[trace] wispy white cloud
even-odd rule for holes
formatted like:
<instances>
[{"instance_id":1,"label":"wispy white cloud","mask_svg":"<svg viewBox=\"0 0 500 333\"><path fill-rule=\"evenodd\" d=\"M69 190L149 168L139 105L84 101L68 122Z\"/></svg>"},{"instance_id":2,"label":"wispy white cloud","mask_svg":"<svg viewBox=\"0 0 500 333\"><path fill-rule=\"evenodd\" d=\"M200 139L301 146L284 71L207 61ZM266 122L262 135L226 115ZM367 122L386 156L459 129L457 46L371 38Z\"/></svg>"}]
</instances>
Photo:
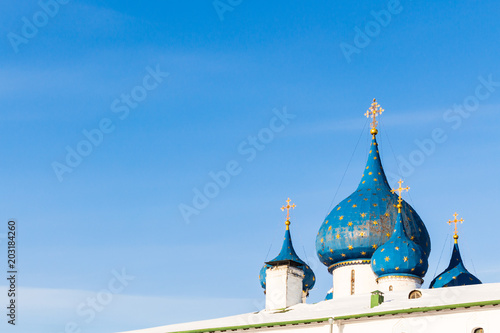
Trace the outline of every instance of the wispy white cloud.
<instances>
[{"instance_id":1,"label":"wispy white cloud","mask_svg":"<svg viewBox=\"0 0 500 333\"><path fill-rule=\"evenodd\" d=\"M84 332L100 332L123 331L219 317L260 310L259 305L255 300L249 299L195 298L160 297L120 294L114 295L112 301L100 311L95 311L95 318L89 321L89 316L77 312L78 308L87 303L89 299L95 298L99 291L94 292L81 290L41 288L20 288L18 302L18 323L13 329L2 322L0 326L0 330L5 333L16 332L64 332L67 323L74 323ZM0 295L5 295L8 287L2 286L0 290ZM84 309L91 309L87 305Z\"/></svg>"},{"instance_id":2,"label":"wispy white cloud","mask_svg":"<svg viewBox=\"0 0 500 333\"><path fill-rule=\"evenodd\" d=\"M443 115L448 108L440 108L431 110L411 110L403 112L385 112L380 122L380 128L395 128L401 125L415 127L433 125L430 127L437 126L445 126ZM360 132L361 128L361 114L359 117L330 121L332 120L310 123L304 123L301 128L295 131L295 135L316 135L323 132L350 131ZM470 116L479 116L483 117L500 114L500 105L490 104L486 104L480 106L475 114Z\"/></svg>"}]
</instances>

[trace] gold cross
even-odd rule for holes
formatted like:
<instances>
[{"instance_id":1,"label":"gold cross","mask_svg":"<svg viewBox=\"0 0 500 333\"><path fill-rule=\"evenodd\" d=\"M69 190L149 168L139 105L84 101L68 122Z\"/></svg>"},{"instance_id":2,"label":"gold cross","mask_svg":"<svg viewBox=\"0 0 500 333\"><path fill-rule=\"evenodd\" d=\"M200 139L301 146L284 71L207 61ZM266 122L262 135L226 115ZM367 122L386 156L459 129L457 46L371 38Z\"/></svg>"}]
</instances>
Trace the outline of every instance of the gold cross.
<instances>
[{"instance_id":1,"label":"gold cross","mask_svg":"<svg viewBox=\"0 0 500 333\"><path fill-rule=\"evenodd\" d=\"M402 187L403 181L400 179L398 182L399 186L400 187L396 189L392 189L391 192L392 193L398 192L398 213L402 212L401 211L403 198L402 200L402 192L405 191L409 192L410 187L408 186L404 188Z\"/></svg>"},{"instance_id":2,"label":"gold cross","mask_svg":"<svg viewBox=\"0 0 500 333\"><path fill-rule=\"evenodd\" d=\"M286 206L282 206L281 209L283 212L286 208L287 212L287 218L285 224L286 224L286 228L287 230L289 229L290 221L290 209L293 209L297 206L294 204L290 205L291 200L289 198L286 200L287 204Z\"/></svg>"},{"instance_id":3,"label":"gold cross","mask_svg":"<svg viewBox=\"0 0 500 333\"><path fill-rule=\"evenodd\" d=\"M365 114L366 118L372 118L371 129L371 133L375 135L379 132L376 128L378 124L378 121L376 120L377 116L380 116L384 111L376 101L376 99L373 99L373 101L370 108L369 108Z\"/></svg>"},{"instance_id":4,"label":"gold cross","mask_svg":"<svg viewBox=\"0 0 500 333\"><path fill-rule=\"evenodd\" d=\"M449 220L448 223L450 226L453 222L455 224L454 227L454 235L455 243L457 243L458 235L458 226L457 228L458 223L463 223L464 221L464 219L463 218L459 219L457 219L458 215L456 212L453 216L454 216L454 220Z\"/></svg>"}]
</instances>

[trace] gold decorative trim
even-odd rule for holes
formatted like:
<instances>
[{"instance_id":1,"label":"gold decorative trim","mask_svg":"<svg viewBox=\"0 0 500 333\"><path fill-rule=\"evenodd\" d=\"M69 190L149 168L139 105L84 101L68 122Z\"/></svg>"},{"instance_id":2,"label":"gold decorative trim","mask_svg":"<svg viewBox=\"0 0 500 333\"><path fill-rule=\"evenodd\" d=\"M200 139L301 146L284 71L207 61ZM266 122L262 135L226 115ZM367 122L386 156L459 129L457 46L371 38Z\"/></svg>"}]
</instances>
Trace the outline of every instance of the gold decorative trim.
<instances>
[{"instance_id":1,"label":"gold decorative trim","mask_svg":"<svg viewBox=\"0 0 500 333\"><path fill-rule=\"evenodd\" d=\"M328 269L328 270L330 273L337 268L351 265L355 265L370 264L372 260L368 259L358 259L356 260L352 260L340 262L329 266Z\"/></svg>"},{"instance_id":2,"label":"gold decorative trim","mask_svg":"<svg viewBox=\"0 0 500 333\"><path fill-rule=\"evenodd\" d=\"M392 278L402 278L414 280L418 281L421 284L423 284L424 280L420 278L415 276L405 275L388 275L386 276L385 276L377 278L377 283L382 280Z\"/></svg>"}]
</instances>

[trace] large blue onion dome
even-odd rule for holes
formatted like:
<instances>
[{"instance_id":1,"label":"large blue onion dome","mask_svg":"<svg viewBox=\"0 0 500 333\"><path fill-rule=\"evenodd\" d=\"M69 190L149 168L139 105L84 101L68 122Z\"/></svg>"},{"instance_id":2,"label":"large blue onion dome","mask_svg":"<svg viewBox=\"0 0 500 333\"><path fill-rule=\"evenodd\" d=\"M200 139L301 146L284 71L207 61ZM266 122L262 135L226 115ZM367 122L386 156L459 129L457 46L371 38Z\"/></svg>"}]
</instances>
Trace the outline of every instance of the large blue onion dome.
<instances>
[{"instance_id":1,"label":"large blue onion dome","mask_svg":"<svg viewBox=\"0 0 500 333\"><path fill-rule=\"evenodd\" d=\"M375 250L388 241L392 234L398 214L394 208L397 202L397 196L392 193L382 166L379 151L379 146L376 139L376 129L372 129L373 138L371 144L367 163L357 190L337 205L326 217L317 234L316 245L318 257L323 264L329 267L330 272L338 266L353 261L369 262ZM416 212L407 202L403 201L403 208L402 219L407 237L422 247L424 254L428 257L431 250L430 238L424 223Z\"/></svg>"},{"instance_id":2,"label":"large blue onion dome","mask_svg":"<svg viewBox=\"0 0 500 333\"><path fill-rule=\"evenodd\" d=\"M266 289L266 272L268 268L275 266L284 265L288 265L296 267L304 271L303 287L303 291L307 293L310 290L314 287L315 283L315 277L314 273L310 267L303 261L299 258L295 251L292 243L291 236L289 228L290 221L288 219L286 222L286 229L285 233L284 240L281 250L278 256L272 260L268 262L267 261L260 271L259 278L262 288Z\"/></svg>"},{"instance_id":3,"label":"large blue onion dome","mask_svg":"<svg viewBox=\"0 0 500 333\"><path fill-rule=\"evenodd\" d=\"M455 242L451 259L448 268L442 273L435 278L430 284L430 288L436 288L458 286L479 284L483 283L467 270L464 265L461 256L459 249L458 242L458 236L456 233L454 236Z\"/></svg>"},{"instance_id":4,"label":"large blue onion dome","mask_svg":"<svg viewBox=\"0 0 500 333\"><path fill-rule=\"evenodd\" d=\"M406 234L404 225L402 222L402 214L400 210L398 213L394 231L388 241L378 248L372 256L371 265L374 272L378 277L391 276L397 275L400 276L411 276L419 278L423 278L428 268L428 259L421 246L412 241ZM398 210L403 206L398 204Z\"/></svg>"}]
</instances>

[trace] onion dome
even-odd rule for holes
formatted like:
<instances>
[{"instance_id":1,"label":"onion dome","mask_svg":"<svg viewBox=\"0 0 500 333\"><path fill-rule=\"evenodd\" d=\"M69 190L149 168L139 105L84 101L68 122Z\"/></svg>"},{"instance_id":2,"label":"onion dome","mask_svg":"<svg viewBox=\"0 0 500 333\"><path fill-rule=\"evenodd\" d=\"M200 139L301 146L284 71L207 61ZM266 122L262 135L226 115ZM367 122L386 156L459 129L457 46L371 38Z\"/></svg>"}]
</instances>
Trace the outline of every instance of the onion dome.
<instances>
[{"instance_id":1,"label":"onion dome","mask_svg":"<svg viewBox=\"0 0 500 333\"><path fill-rule=\"evenodd\" d=\"M400 276L410 276L419 278L423 278L428 268L428 259L421 246L412 241L406 234L404 225L402 222L402 214L401 212L402 204L398 202L398 215L393 234L388 241L376 250L372 257L371 265L374 272L378 277L391 276L397 275ZM402 181L399 181L400 186L398 190L400 193L404 190L409 190L409 187L401 188ZM401 196L399 201L402 202Z\"/></svg>"},{"instance_id":2,"label":"onion dome","mask_svg":"<svg viewBox=\"0 0 500 333\"><path fill-rule=\"evenodd\" d=\"M373 135L368 158L362 178L356 191L337 205L326 217L317 234L316 245L317 254L321 262L328 267L330 272L338 266L346 263L355 261L368 262L377 248L387 242L391 236L397 219L397 213L394 208L397 203L397 196L392 193L383 169L379 153L379 146L376 139L377 130L375 121L372 125L371 134ZM404 225L404 230L409 239L421 246L426 257L430 255L431 247L430 238L424 223L416 212L407 202L403 201L403 212L401 218ZM372 115L377 109L378 105L375 101L369 111Z\"/></svg>"},{"instance_id":3,"label":"onion dome","mask_svg":"<svg viewBox=\"0 0 500 333\"><path fill-rule=\"evenodd\" d=\"M283 206L282 210L287 209L286 231L285 232L284 241L279 255L272 260L266 263L261 269L259 276L260 283L263 289L266 289L266 273L267 269L274 266L287 265L293 266L303 270L304 274L303 285L303 291L306 293L314 287L315 283L315 275L311 268L303 261L297 255L293 247L290 231L289 208L295 208L295 204L290 205L290 198L287 201L287 206Z\"/></svg>"},{"instance_id":4,"label":"onion dome","mask_svg":"<svg viewBox=\"0 0 500 333\"><path fill-rule=\"evenodd\" d=\"M442 273L435 278L430 284L430 288L436 288L458 286L479 284L483 283L467 270L464 265L461 256L458 244L458 236L456 224L459 222L463 222L463 219L457 220L457 215L455 212L455 220L453 221L450 220L448 223L455 223L454 246L451 259L448 268Z\"/></svg>"},{"instance_id":5,"label":"onion dome","mask_svg":"<svg viewBox=\"0 0 500 333\"><path fill-rule=\"evenodd\" d=\"M333 298L333 288L331 288L328 292L324 300L326 301L327 300L332 300Z\"/></svg>"},{"instance_id":6,"label":"onion dome","mask_svg":"<svg viewBox=\"0 0 500 333\"><path fill-rule=\"evenodd\" d=\"M266 272L268 268L272 267L271 265L265 264L264 265L261 269L259 273L259 279L261 286L265 291L266 288Z\"/></svg>"}]
</instances>

